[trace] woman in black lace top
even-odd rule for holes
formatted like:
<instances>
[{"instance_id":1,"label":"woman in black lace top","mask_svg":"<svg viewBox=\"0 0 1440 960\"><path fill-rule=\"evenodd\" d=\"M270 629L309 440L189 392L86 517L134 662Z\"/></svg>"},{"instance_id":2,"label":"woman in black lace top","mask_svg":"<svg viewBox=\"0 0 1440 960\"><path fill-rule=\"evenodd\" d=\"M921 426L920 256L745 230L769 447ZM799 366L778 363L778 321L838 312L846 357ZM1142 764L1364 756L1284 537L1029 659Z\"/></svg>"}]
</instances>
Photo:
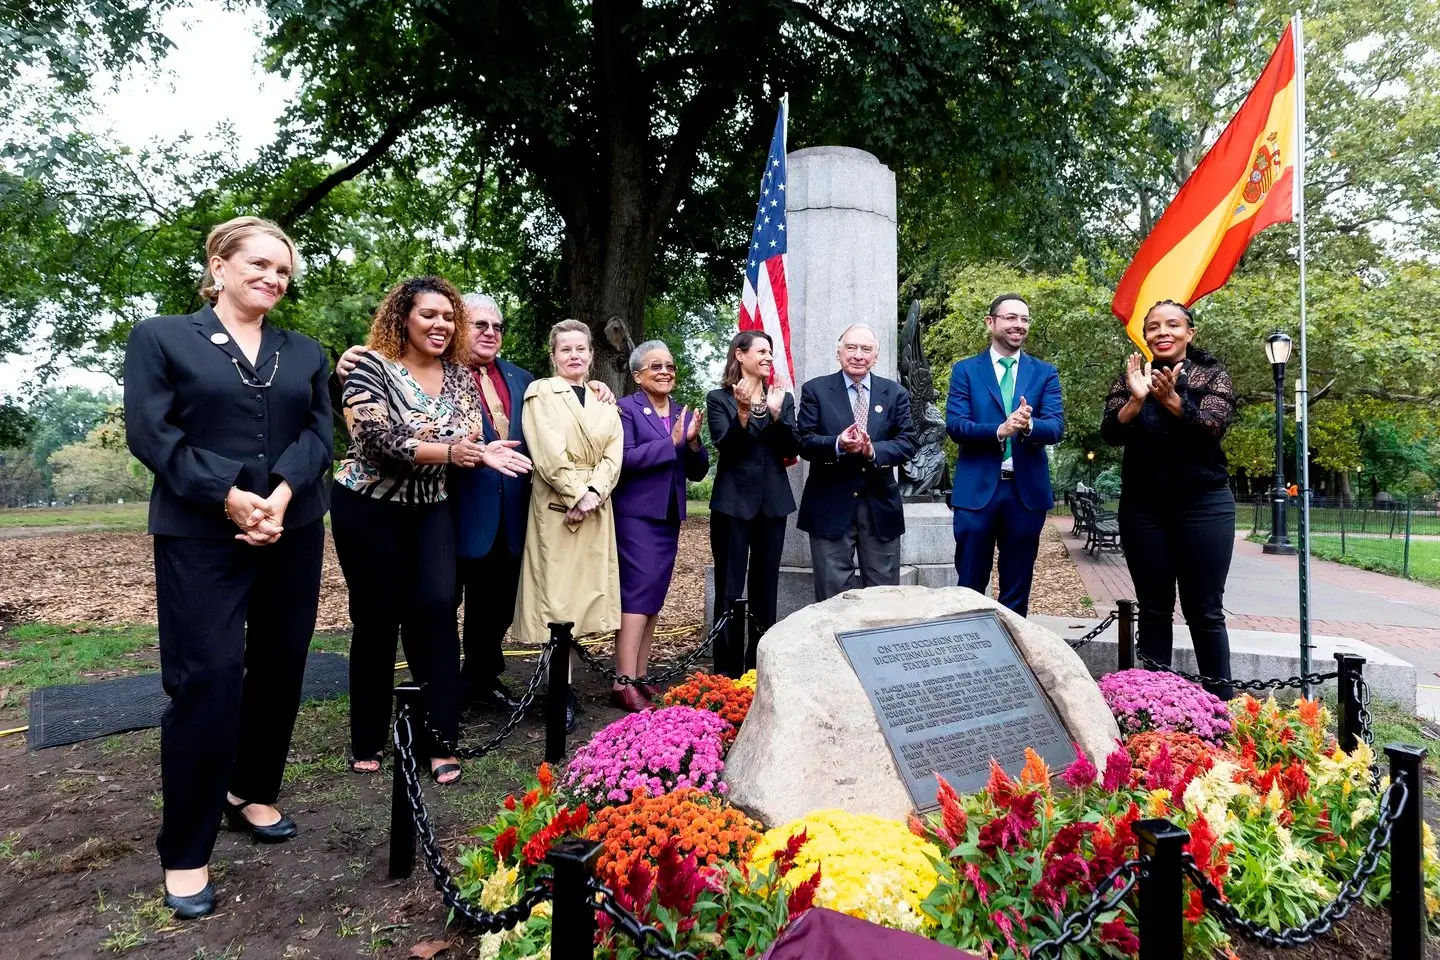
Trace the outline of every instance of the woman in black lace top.
<instances>
[{"instance_id":1,"label":"woman in black lace top","mask_svg":"<svg viewBox=\"0 0 1440 960\"><path fill-rule=\"evenodd\" d=\"M1230 679L1229 641L1224 619L1223 598L1235 537L1235 502L1228 483L1228 466L1220 442L1235 413L1232 379L1215 357L1191 344L1195 324L1190 310L1172 301L1160 301L1146 315L1142 332L1154 358L1153 365L1134 353L1108 393L1100 432L1108 444L1124 447L1119 521L1121 542L1136 591L1139 614L1139 648L1142 655L1160 663L1170 664L1173 641L1173 612L1177 591L1202 675ZM1234 694L1230 683L1208 685L1211 692L1227 700Z\"/></svg>"}]
</instances>

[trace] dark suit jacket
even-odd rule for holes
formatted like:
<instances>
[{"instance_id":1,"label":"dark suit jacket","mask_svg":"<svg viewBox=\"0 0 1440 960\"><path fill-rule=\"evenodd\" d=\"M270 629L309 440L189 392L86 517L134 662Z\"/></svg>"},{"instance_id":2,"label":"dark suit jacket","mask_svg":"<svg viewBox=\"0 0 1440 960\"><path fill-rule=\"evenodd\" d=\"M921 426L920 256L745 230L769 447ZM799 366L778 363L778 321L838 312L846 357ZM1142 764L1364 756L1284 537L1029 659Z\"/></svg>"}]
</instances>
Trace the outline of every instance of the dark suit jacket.
<instances>
[{"instance_id":1,"label":"dark suit jacket","mask_svg":"<svg viewBox=\"0 0 1440 960\"><path fill-rule=\"evenodd\" d=\"M907 392L896 382L871 373L867 430L874 448L874 460L858 454L836 452L837 436L856 421L848 393L849 379L840 371L807 381L802 388L797 421L802 456L811 463L800 506L797 528L830 540L843 536L855 522L857 506L863 496L869 507L876 534L885 541L904 533L903 506L894 469L914 457L918 446Z\"/></svg>"},{"instance_id":2,"label":"dark suit jacket","mask_svg":"<svg viewBox=\"0 0 1440 960\"><path fill-rule=\"evenodd\" d=\"M321 518L328 507L328 483L333 451L330 403L326 386L328 363L320 345L306 336L265 323L255 367L226 333L213 309L208 305L190 316L154 316L134 326L127 343L124 368L124 404L127 444L135 457L156 475L149 505L149 531L153 534L201 539L231 538L238 532L222 507L232 485L267 497L282 480L288 482L294 493L283 520L286 527L298 527ZM268 388L247 386L243 380L271 384Z\"/></svg>"},{"instance_id":3,"label":"dark suit jacket","mask_svg":"<svg viewBox=\"0 0 1440 960\"><path fill-rule=\"evenodd\" d=\"M1009 414L1004 407L988 347L977 356L956 362L952 368L946 408L946 432L959 446L951 503L959 509L980 509L988 505L996 490L1005 447L995 434ZM1019 357L1013 403L1017 406L1022 395L1033 408L1031 433L1012 437L1012 457L1017 491L1025 507L1031 510L1049 510L1054 503L1045 446L1059 443L1064 433L1063 401L1056 367L1022 352Z\"/></svg>"},{"instance_id":4,"label":"dark suit jacket","mask_svg":"<svg viewBox=\"0 0 1440 960\"><path fill-rule=\"evenodd\" d=\"M679 519L686 518L686 479L698 481L704 478L709 469L709 455L704 445L696 452L686 443L677 449L661 418L654 411L643 392L637 392L620 399L617 403L624 433L624 452L620 479L611 496L616 515L665 521L673 504ZM693 411L686 420L687 426L699 413ZM672 402L672 414L679 412L679 404Z\"/></svg>"},{"instance_id":5,"label":"dark suit jacket","mask_svg":"<svg viewBox=\"0 0 1440 960\"><path fill-rule=\"evenodd\" d=\"M532 483L530 475L507 477L487 467L451 469L446 478L456 526L456 549L458 557L471 559L486 556L492 548L502 517L506 544L512 556L519 556L523 553L528 505ZM534 375L498 357L495 361L509 388L511 415L507 440L520 440L519 452L528 453L522 430L523 397ZM488 443L500 439L486 410L484 440Z\"/></svg>"},{"instance_id":6,"label":"dark suit jacket","mask_svg":"<svg viewBox=\"0 0 1440 960\"><path fill-rule=\"evenodd\" d=\"M731 391L722 388L710 391L707 397L707 423L712 443L717 451L717 465L711 501L711 510L747 520L761 514L772 518L787 516L797 509L786 472L785 459L798 457L799 449L794 398L787 393L778 419L767 416L761 420L751 417L744 429L740 428L736 403Z\"/></svg>"}]
</instances>

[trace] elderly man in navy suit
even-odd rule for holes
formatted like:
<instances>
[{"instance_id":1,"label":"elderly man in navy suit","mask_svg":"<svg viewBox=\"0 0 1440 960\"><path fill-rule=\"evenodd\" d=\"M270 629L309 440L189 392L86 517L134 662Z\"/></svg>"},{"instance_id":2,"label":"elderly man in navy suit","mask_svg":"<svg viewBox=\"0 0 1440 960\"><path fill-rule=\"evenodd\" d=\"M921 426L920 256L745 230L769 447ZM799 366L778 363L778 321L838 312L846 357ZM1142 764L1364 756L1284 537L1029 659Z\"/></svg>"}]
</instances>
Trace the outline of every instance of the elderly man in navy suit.
<instances>
[{"instance_id":1,"label":"elderly man in navy suit","mask_svg":"<svg viewBox=\"0 0 1440 960\"><path fill-rule=\"evenodd\" d=\"M872 374L879 350L876 334L865 324L854 324L842 331L836 347L840 370L804 383L796 420L802 455L811 465L802 496L797 527L810 535L816 601L824 600L852 586L894 585L899 583L900 538L904 531L903 505L894 469L914 457L918 447L907 392L895 381Z\"/></svg>"},{"instance_id":2,"label":"elderly man in navy suit","mask_svg":"<svg viewBox=\"0 0 1440 960\"><path fill-rule=\"evenodd\" d=\"M1064 426L1061 388L1056 368L1021 351L1030 329L1030 306L1017 294L1006 293L992 301L985 320L992 342L977 356L956 362L952 368L946 408L946 431L959 447L952 494L958 585L986 593L998 546L999 603L1026 617L1040 535L1048 511L1054 502L1045 447L1060 442Z\"/></svg>"}]
</instances>

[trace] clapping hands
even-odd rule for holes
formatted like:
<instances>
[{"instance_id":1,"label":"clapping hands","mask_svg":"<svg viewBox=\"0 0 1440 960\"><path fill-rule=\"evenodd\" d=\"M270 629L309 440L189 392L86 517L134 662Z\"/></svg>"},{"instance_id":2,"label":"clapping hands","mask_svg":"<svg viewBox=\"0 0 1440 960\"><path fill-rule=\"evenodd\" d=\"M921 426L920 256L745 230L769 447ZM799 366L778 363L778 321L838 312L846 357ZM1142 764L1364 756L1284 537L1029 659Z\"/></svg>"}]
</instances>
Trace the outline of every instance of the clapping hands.
<instances>
[{"instance_id":1,"label":"clapping hands","mask_svg":"<svg viewBox=\"0 0 1440 960\"><path fill-rule=\"evenodd\" d=\"M1003 439L1019 434L1027 433L1031 428L1033 409L1022 395L1019 399L1019 405L1006 419L997 432L997 436Z\"/></svg>"},{"instance_id":2,"label":"clapping hands","mask_svg":"<svg viewBox=\"0 0 1440 960\"><path fill-rule=\"evenodd\" d=\"M671 437L673 445L677 448L687 443L693 448L699 449L699 418L688 406L682 406L677 414L672 428Z\"/></svg>"},{"instance_id":3,"label":"clapping hands","mask_svg":"<svg viewBox=\"0 0 1440 960\"><path fill-rule=\"evenodd\" d=\"M861 429L858 425L852 423L838 436L838 446L841 452L857 454L869 458L873 458L874 450L872 441L867 431Z\"/></svg>"},{"instance_id":4,"label":"clapping hands","mask_svg":"<svg viewBox=\"0 0 1440 960\"><path fill-rule=\"evenodd\" d=\"M1176 390L1178 367L1155 367L1136 353L1132 353L1127 360L1126 383L1135 402L1143 402L1147 396L1152 396L1172 414L1180 415L1182 407L1179 395Z\"/></svg>"}]
</instances>

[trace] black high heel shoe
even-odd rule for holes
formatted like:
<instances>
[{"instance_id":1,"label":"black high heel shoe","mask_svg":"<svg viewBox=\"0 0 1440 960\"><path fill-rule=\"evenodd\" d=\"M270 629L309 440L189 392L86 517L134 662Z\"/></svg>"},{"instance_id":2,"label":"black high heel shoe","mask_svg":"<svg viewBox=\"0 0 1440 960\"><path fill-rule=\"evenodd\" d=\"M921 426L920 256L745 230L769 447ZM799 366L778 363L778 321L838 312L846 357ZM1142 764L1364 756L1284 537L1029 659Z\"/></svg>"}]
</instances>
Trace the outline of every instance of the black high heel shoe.
<instances>
[{"instance_id":1,"label":"black high heel shoe","mask_svg":"<svg viewBox=\"0 0 1440 960\"><path fill-rule=\"evenodd\" d=\"M249 801L239 804L231 804L227 798L225 811L230 829L243 832L248 831L254 840L263 843L278 843L286 841L296 835L298 829L295 823L289 816L282 813L280 820L273 824L261 826L252 823L243 815L243 809L254 802Z\"/></svg>"},{"instance_id":2,"label":"black high heel shoe","mask_svg":"<svg viewBox=\"0 0 1440 960\"><path fill-rule=\"evenodd\" d=\"M178 919L187 920L203 917L213 912L215 905L213 885L209 882L197 893L187 896L174 895L166 889L164 899L166 907L172 910Z\"/></svg>"}]
</instances>

